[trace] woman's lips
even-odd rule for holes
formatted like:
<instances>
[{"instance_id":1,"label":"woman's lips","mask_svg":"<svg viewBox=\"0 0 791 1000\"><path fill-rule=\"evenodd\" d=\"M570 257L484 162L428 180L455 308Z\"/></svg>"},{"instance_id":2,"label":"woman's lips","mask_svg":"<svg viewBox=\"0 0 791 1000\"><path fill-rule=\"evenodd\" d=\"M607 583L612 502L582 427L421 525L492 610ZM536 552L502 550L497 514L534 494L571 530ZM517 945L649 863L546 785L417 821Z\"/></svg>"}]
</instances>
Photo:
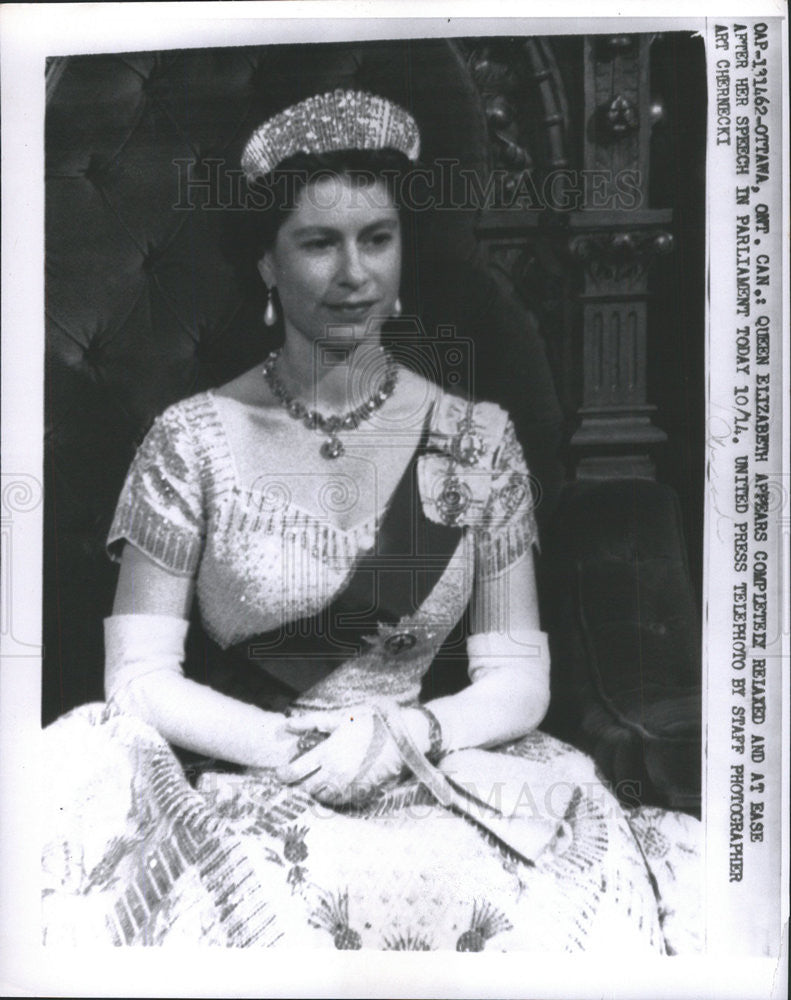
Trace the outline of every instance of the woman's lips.
<instances>
[{"instance_id":1,"label":"woman's lips","mask_svg":"<svg viewBox=\"0 0 791 1000\"><path fill-rule=\"evenodd\" d=\"M365 300L367 301L354 302L328 303L327 306L335 315L347 319L357 319L364 316L377 304L377 300Z\"/></svg>"}]
</instances>

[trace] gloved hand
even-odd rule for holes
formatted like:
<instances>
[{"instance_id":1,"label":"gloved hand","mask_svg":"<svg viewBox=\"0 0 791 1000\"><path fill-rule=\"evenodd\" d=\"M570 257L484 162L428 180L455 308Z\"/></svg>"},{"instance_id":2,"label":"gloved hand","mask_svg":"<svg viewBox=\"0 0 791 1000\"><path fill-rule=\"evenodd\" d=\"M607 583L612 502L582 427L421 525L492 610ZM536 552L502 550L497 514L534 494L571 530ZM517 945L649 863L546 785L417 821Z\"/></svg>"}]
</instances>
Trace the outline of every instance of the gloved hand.
<instances>
[{"instance_id":1,"label":"gloved hand","mask_svg":"<svg viewBox=\"0 0 791 1000\"><path fill-rule=\"evenodd\" d=\"M310 712L288 719L286 725L288 731L301 736L302 746L309 746L316 738L316 732L327 735L316 745L276 771L280 780L288 784L299 784L319 801L328 805L362 802L384 783L398 778L404 768L401 755L382 718L367 706L361 704L342 709Z\"/></svg>"}]
</instances>

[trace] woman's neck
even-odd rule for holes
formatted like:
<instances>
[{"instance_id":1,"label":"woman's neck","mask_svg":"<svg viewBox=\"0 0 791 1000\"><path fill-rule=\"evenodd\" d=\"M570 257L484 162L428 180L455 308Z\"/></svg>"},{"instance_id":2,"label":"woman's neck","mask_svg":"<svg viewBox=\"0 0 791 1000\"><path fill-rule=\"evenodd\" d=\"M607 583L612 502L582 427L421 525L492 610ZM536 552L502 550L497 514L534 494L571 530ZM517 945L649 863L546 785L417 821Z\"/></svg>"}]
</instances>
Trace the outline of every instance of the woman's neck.
<instances>
[{"instance_id":1,"label":"woman's neck","mask_svg":"<svg viewBox=\"0 0 791 1000\"><path fill-rule=\"evenodd\" d=\"M386 359L384 351L378 339L367 338L353 343L339 341L336 347L326 340L318 344L299 335L287 335L277 365L277 374L292 396L322 412L341 413L357 407L374 392L385 370Z\"/></svg>"}]
</instances>

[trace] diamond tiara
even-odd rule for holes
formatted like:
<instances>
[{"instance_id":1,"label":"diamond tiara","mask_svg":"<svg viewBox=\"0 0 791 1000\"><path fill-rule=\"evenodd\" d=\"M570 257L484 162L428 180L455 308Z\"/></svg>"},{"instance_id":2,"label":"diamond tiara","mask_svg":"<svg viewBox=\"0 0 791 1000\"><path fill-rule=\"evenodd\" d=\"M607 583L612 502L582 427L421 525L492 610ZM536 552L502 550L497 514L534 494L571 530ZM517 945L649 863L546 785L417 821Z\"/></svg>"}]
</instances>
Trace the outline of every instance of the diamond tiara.
<instances>
[{"instance_id":1,"label":"diamond tiara","mask_svg":"<svg viewBox=\"0 0 791 1000\"><path fill-rule=\"evenodd\" d=\"M338 89L321 95L315 95L280 112L257 128L246 144L241 163L248 180L255 180L267 174L286 158L298 152L319 153L349 149L371 150L393 148L403 153L412 161L418 158L420 147L420 136L416 122L407 111L385 99L365 92Z\"/></svg>"}]
</instances>

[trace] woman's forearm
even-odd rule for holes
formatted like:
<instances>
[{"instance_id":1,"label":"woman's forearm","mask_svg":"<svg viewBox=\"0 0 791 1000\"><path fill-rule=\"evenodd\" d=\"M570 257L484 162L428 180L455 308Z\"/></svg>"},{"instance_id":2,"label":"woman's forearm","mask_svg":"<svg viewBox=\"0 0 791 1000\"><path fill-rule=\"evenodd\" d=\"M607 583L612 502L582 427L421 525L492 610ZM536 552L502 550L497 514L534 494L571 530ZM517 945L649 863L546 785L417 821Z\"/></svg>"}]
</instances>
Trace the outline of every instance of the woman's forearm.
<instances>
[{"instance_id":1,"label":"woman's forearm","mask_svg":"<svg viewBox=\"0 0 791 1000\"><path fill-rule=\"evenodd\" d=\"M165 614L118 614L105 619L105 688L108 701L149 723L168 741L185 749L248 766L278 766L295 752L295 738L285 733L283 717L236 700L185 677L182 666L188 623L185 619Z\"/></svg>"},{"instance_id":2,"label":"woman's forearm","mask_svg":"<svg viewBox=\"0 0 791 1000\"><path fill-rule=\"evenodd\" d=\"M426 703L441 725L443 748L448 751L471 747L489 747L525 736L540 724L549 706L550 658L547 635L541 630L532 549L505 571L493 576L476 577L471 612L473 630L467 639L470 685L457 694Z\"/></svg>"},{"instance_id":3,"label":"woman's forearm","mask_svg":"<svg viewBox=\"0 0 791 1000\"><path fill-rule=\"evenodd\" d=\"M135 715L152 725L166 740L182 748L231 762L249 766L281 766L295 753L295 737L284 729L285 717L236 700L178 674L166 671L155 671L133 679L113 695L112 701L124 712Z\"/></svg>"},{"instance_id":4,"label":"woman's forearm","mask_svg":"<svg viewBox=\"0 0 791 1000\"><path fill-rule=\"evenodd\" d=\"M536 728L544 717L549 705L549 685L546 673L529 661L499 666L456 694L436 699L426 703L441 725L443 749L447 751L470 747L486 747L520 738Z\"/></svg>"}]
</instances>

